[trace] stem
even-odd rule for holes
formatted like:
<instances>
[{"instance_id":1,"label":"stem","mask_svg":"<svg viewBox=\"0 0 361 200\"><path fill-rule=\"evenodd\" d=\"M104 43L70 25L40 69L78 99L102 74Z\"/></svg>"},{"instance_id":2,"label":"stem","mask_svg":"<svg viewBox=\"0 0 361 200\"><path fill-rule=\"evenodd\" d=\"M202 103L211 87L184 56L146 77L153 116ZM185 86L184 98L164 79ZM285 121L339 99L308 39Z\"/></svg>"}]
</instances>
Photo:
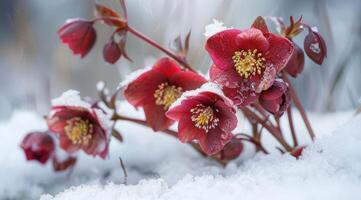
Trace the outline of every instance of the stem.
<instances>
[{"instance_id":1,"label":"stem","mask_svg":"<svg viewBox=\"0 0 361 200\"><path fill-rule=\"evenodd\" d=\"M291 133L294 144L294 147L297 147L298 146L298 142L297 137L295 132L295 128L294 127L292 113L291 108L290 106L287 110L288 119Z\"/></svg>"},{"instance_id":2,"label":"stem","mask_svg":"<svg viewBox=\"0 0 361 200\"><path fill-rule=\"evenodd\" d=\"M293 86L291 82L288 77L288 76L284 71L283 76L283 78L288 84L290 90L290 94L293 101L297 109L298 109L305 124L312 141L314 141L315 137L315 135L305 111L301 103Z\"/></svg>"},{"instance_id":3,"label":"stem","mask_svg":"<svg viewBox=\"0 0 361 200\"><path fill-rule=\"evenodd\" d=\"M139 32L135 29L128 25L127 28L127 30L135 36L141 39L150 45L158 49L166 54L175 60L182 65L187 69L191 71L195 72L195 71L186 61L182 59L174 53L170 51L163 47L155 41L150 38Z\"/></svg>"},{"instance_id":4,"label":"stem","mask_svg":"<svg viewBox=\"0 0 361 200\"><path fill-rule=\"evenodd\" d=\"M192 147L198 151L201 155L205 157L209 157L216 161L223 166L225 166L228 162L227 160L223 160L218 157L217 154L212 156L207 156L201 149L198 144L194 143L189 143ZM112 120L116 121L117 120L121 120L128 121L143 125L148 127L148 124L143 120L133 118L122 116L118 114L114 114L112 118ZM161 131L169 135L177 138L178 136L176 135L178 135L176 131L174 131L168 129L163 131Z\"/></svg>"},{"instance_id":5,"label":"stem","mask_svg":"<svg viewBox=\"0 0 361 200\"><path fill-rule=\"evenodd\" d=\"M242 110L246 116L250 117L257 121L258 123L262 124L262 126L268 130L279 142L288 152L292 150L292 149L283 138L281 133L278 129L273 126L271 126L264 120L256 114L250 110L251 109L244 107Z\"/></svg>"}]
</instances>

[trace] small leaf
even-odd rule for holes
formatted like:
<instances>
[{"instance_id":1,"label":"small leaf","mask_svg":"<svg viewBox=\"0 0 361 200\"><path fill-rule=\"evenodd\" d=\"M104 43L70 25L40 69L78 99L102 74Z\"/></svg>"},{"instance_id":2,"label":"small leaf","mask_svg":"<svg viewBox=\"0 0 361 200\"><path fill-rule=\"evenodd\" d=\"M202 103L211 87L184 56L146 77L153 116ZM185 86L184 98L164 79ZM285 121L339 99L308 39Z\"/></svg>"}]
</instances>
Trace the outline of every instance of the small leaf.
<instances>
[{"instance_id":1,"label":"small leaf","mask_svg":"<svg viewBox=\"0 0 361 200\"><path fill-rule=\"evenodd\" d=\"M120 15L115 11L110 8L100 4L96 3L95 8L95 16L99 18L105 18L101 20L106 24L110 25L111 26L115 26L120 28L124 28L126 25L126 21L122 19Z\"/></svg>"},{"instance_id":2,"label":"small leaf","mask_svg":"<svg viewBox=\"0 0 361 200\"><path fill-rule=\"evenodd\" d=\"M264 33L270 32L269 31L267 25L263 17L262 16L258 16L253 23L251 27L254 28L256 28L260 30Z\"/></svg>"},{"instance_id":3,"label":"small leaf","mask_svg":"<svg viewBox=\"0 0 361 200\"><path fill-rule=\"evenodd\" d=\"M324 40L318 32L314 31L310 28L309 27L309 32L307 36L305 37L304 42L304 49L308 57L316 63L320 65L322 64L325 57L327 57L327 48Z\"/></svg>"},{"instance_id":4,"label":"small leaf","mask_svg":"<svg viewBox=\"0 0 361 200\"><path fill-rule=\"evenodd\" d=\"M290 26L286 28L283 32L283 35L289 38L292 38L296 36L304 30L302 19L302 15L295 23L292 15L290 18Z\"/></svg>"},{"instance_id":5,"label":"small leaf","mask_svg":"<svg viewBox=\"0 0 361 200\"><path fill-rule=\"evenodd\" d=\"M119 131L117 131L117 130L113 128L112 132L112 136L118 140L118 141L123 142L123 138Z\"/></svg>"},{"instance_id":6,"label":"small leaf","mask_svg":"<svg viewBox=\"0 0 361 200\"><path fill-rule=\"evenodd\" d=\"M190 30L186 36L185 41L185 52L188 53L190 40L191 32Z\"/></svg>"}]
</instances>

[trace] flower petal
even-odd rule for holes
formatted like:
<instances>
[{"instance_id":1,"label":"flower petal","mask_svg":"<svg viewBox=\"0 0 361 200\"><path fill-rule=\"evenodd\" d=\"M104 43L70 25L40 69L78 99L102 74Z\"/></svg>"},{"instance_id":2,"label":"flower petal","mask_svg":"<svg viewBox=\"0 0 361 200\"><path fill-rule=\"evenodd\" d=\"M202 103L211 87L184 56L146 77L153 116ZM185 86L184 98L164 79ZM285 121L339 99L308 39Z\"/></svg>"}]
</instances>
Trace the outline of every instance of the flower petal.
<instances>
[{"instance_id":1,"label":"flower petal","mask_svg":"<svg viewBox=\"0 0 361 200\"><path fill-rule=\"evenodd\" d=\"M175 85L180 87L184 90L183 91L193 90L198 88L202 85L207 82L205 78L193 72L187 71L183 71L181 72L175 73L171 78L169 82L173 85Z\"/></svg>"},{"instance_id":2,"label":"flower petal","mask_svg":"<svg viewBox=\"0 0 361 200\"><path fill-rule=\"evenodd\" d=\"M231 99L235 106L236 105L238 107L242 107L248 105L253 102L258 98L259 94L253 89L249 87L243 87L233 88L223 87L223 89L222 89L225 95L226 96Z\"/></svg>"},{"instance_id":3,"label":"flower petal","mask_svg":"<svg viewBox=\"0 0 361 200\"><path fill-rule=\"evenodd\" d=\"M266 52L268 49L270 45L266 38L263 34L261 30L254 28L250 28L243 31L239 34L237 35L236 42L238 46L240 49L245 50L252 50L256 49L262 52Z\"/></svg>"},{"instance_id":4,"label":"flower petal","mask_svg":"<svg viewBox=\"0 0 361 200\"><path fill-rule=\"evenodd\" d=\"M277 72L279 72L285 67L292 55L294 50L294 47L292 43L287 39L281 36L271 33L267 33L269 34L265 34L270 44L270 46L265 56L266 60L266 68L268 64L269 65L273 65Z\"/></svg>"},{"instance_id":5,"label":"flower petal","mask_svg":"<svg viewBox=\"0 0 361 200\"><path fill-rule=\"evenodd\" d=\"M158 60L154 65L152 69L154 71L162 74L168 79L170 79L172 76L174 74L181 71L181 69L177 63L173 60L167 57L166 57Z\"/></svg>"},{"instance_id":6,"label":"flower petal","mask_svg":"<svg viewBox=\"0 0 361 200\"><path fill-rule=\"evenodd\" d=\"M163 106L155 105L155 100L151 100L151 101L143 106L144 111L145 113L147 124L155 131L161 131L166 129L175 122L167 117L166 117L164 108Z\"/></svg>"},{"instance_id":7,"label":"flower petal","mask_svg":"<svg viewBox=\"0 0 361 200\"><path fill-rule=\"evenodd\" d=\"M217 117L220 119L219 126L220 129L226 132L229 132L235 129L237 125L237 118L235 114L235 111L230 105L226 105L224 101L220 100L219 100L215 103L214 107L218 109L219 113L218 111Z\"/></svg>"},{"instance_id":8,"label":"flower petal","mask_svg":"<svg viewBox=\"0 0 361 200\"><path fill-rule=\"evenodd\" d=\"M184 115L179 122L178 129L178 137L180 141L185 142L190 142L196 139L199 139L205 136L206 134L206 133L203 129L195 127L194 123L191 119L191 117L189 113L188 115Z\"/></svg>"},{"instance_id":9,"label":"flower petal","mask_svg":"<svg viewBox=\"0 0 361 200\"><path fill-rule=\"evenodd\" d=\"M215 65L212 65L209 72L211 81L226 87L233 88L238 87L240 84L240 80L242 79L233 68L227 70L223 70L219 68Z\"/></svg>"},{"instance_id":10,"label":"flower petal","mask_svg":"<svg viewBox=\"0 0 361 200\"><path fill-rule=\"evenodd\" d=\"M167 78L163 75L159 73L152 70L146 72L140 76L135 80L128 85L124 92L124 95L127 101L131 103L132 105L136 107L144 105L154 93L158 86L160 84L167 81Z\"/></svg>"},{"instance_id":11,"label":"flower petal","mask_svg":"<svg viewBox=\"0 0 361 200\"><path fill-rule=\"evenodd\" d=\"M230 29L217 33L208 39L205 47L213 61L215 65L216 65L221 69L225 70L229 69L233 67L233 62L232 57L236 51L240 50L240 49L237 43L235 42L237 35L241 33L241 31L236 29Z\"/></svg>"},{"instance_id":12,"label":"flower petal","mask_svg":"<svg viewBox=\"0 0 361 200\"><path fill-rule=\"evenodd\" d=\"M229 132L225 132L218 128L214 128L216 129L211 129L207 134L206 136L199 139L199 143L202 150L208 155L213 155L217 153L222 150L225 145L232 139L233 136L234 135Z\"/></svg>"}]
</instances>

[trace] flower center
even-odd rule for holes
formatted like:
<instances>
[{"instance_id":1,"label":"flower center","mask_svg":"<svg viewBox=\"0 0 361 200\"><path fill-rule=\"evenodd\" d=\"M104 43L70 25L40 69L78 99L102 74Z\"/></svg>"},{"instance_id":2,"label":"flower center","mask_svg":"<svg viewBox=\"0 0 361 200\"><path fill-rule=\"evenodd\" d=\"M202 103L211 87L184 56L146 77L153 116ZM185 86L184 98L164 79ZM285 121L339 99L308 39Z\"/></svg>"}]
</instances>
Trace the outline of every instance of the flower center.
<instances>
[{"instance_id":1,"label":"flower center","mask_svg":"<svg viewBox=\"0 0 361 200\"><path fill-rule=\"evenodd\" d=\"M198 105L190 110L191 114L192 112L191 120L196 124L194 125L198 128L204 129L207 132L211 129L215 128L218 124L219 120L215 115L215 112L218 112L218 110L213 110L210 106L206 107L204 105L200 104L198 104Z\"/></svg>"},{"instance_id":2,"label":"flower center","mask_svg":"<svg viewBox=\"0 0 361 200\"><path fill-rule=\"evenodd\" d=\"M266 60L263 56L261 52L260 51L259 53L257 49L252 50L254 51L250 50L244 51L245 50L237 51L235 52L233 57L232 58L236 70L242 77L246 79L251 75L261 74L261 69L264 68L264 63Z\"/></svg>"},{"instance_id":3,"label":"flower center","mask_svg":"<svg viewBox=\"0 0 361 200\"><path fill-rule=\"evenodd\" d=\"M93 129L92 123L91 125L88 120L84 120L79 117L75 117L66 121L67 124L64 129L66 134L73 144L81 144L85 146L89 144L89 142L92 137L91 133Z\"/></svg>"},{"instance_id":4,"label":"flower center","mask_svg":"<svg viewBox=\"0 0 361 200\"><path fill-rule=\"evenodd\" d=\"M181 87L177 87L173 85L168 85L168 83L163 83L159 85L158 84L158 89L156 90L154 94L155 100L156 105L160 105L164 106L164 110L167 110L174 101L181 96L182 92L182 88Z\"/></svg>"}]
</instances>

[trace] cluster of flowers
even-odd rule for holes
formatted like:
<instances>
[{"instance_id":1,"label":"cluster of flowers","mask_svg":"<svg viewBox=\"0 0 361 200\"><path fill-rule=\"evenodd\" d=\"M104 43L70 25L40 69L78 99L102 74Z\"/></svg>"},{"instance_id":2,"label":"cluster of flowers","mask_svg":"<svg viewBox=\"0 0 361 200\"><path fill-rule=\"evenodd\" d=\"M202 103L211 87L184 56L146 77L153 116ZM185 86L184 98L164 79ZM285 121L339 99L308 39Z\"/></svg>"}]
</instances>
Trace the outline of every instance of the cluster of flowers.
<instances>
[{"instance_id":1,"label":"cluster of flowers","mask_svg":"<svg viewBox=\"0 0 361 200\"><path fill-rule=\"evenodd\" d=\"M269 31L264 18L258 17L254 22L251 27L243 30L222 27L207 39L205 48L213 62L209 71L210 80L206 80L203 76L192 69L185 60L184 51L182 55L172 53L130 27L127 23L125 4L121 1L125 19L111 9L101 5L96 6L97 18L91 21L80 19L69 21L59 29L58 34L64 44L65 42L73 52L84 57L94 46L96 34L93 24L99 20L115 29L110 41L104 47L103 53L105 62L114 63L122 56L130 60L125 51L125 39L128 32L161 50L169 56L159 59L151 69L138 76L124 88L124 98L135 107L142 107L146 118L144 123L155 131L172 131L168 129L173 123L178 122L178 130L175 134L180 141L194 144L195 148L209 156L215 156L221 160L230 160L239 156L243 149L243 145L240 138L233 132L238 123L236 111L243 111L247 115L245 108L254 106L263 114L267 112L279 119L288 108L292 99L288 82L285 78L288 74L295 77L302 72L304 65L304 54L302 49L291 40L307 27L309 32L304 41L304 48L307 55L318 64L322 64L327 52L324 40L314 29L303 23L301 19L295 22L291 16L291 25L286 27L281 19L275 18L281 30L280 34L275 34ZM44 133L31 133L25 137L22 146L29 160L35 159L44 164L51 157L56 158L54 136L58 138L60 148L71 154L81 149L87 154L106 158L111 129L104 126L98 116L105 112L95 106L56 105L52 109L51 115L46 119L49 126L49 131ZM108 107L113 110L112 117L113 121L122 119L135 122L117 114L114 104L116 94L112 96L110 103L105 96L103 100ZM207 84L217 85L218 91L204 89ZM285 144L286 151L291 152L300 149L290 148ZM185 45L188 50L188 36ZM115 41L116 36L119 40Z\"/></svg>"}]
</instances>

